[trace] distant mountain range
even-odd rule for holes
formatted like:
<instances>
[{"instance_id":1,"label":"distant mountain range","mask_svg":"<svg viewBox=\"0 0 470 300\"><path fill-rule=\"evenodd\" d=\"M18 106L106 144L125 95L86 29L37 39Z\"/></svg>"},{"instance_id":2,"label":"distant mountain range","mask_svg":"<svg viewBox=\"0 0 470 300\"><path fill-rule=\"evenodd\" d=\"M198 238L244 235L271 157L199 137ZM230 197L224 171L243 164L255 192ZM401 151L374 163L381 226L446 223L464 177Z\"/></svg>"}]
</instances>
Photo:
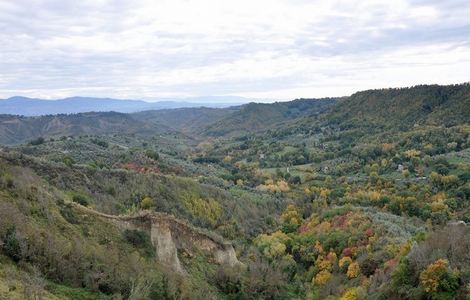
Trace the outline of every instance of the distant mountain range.
<instances>
[{"instance_id":1,"label":"distant mountain range","mask_svg":"<svg viewBox=\"0 0 470 300\"><path fill-rule=\"evenodd\" d=\"M354 132L371 134L380 132L405 131L418 126L452 126L468 124L470 117L470 84L444 86L434 85L426 85L407 88L371 90L359 92L347 97L316 99L300 99L284 102L268 103L249 103L241 105L221 108L225 103L216 108L212 107L198 107L201 103L185 103L194 107L180 107L176 109L166 109L170 106L179 104L174 102L155 102L131 101L107 99L73 98L55 101L44 101L32 99L12 98L3 103L17 103L15 113L27 116L0 115L0 144L18 144L27 142L39 137L56 137L73 135L104 134L138 135L145 136L166 133L180 133L194 137L234 137L246 134L279 131L280 134L306 132L313 132L322 128L334 128L334 130L349 130L350 139L359 138ZM69 114L83 110L91 110L96 112ZM0 100L0 112L6 112L2 106ZM33 116L45 114L47 110L48 116ZM23 108L17 104L24 104ZM52 115L60 113L68 114ZM49 109L45 106L50 104Z\"/></svg>"},{"instance_id":2,"label":"distant mountain range","mask_svg":"<svg viewBox=\"0 0 470 300\"><path fill-rule=\"evenodd\" d=\"M54 114L64 114L90 112L102 112L111 111L125 113L130 113L148 110L168 109L194 107L209 107L218 108L238 105L249 102L250 99L232 96L226 97L221 96L185 98L176 100L168 99L164 99L154 102L148 102L140 100L122 100L107 98L73 97L56 100L47 100L17 96L6 99L0 100L0 114L5 114L29 116L36 116Z\"/></svg>"}]
</instances>

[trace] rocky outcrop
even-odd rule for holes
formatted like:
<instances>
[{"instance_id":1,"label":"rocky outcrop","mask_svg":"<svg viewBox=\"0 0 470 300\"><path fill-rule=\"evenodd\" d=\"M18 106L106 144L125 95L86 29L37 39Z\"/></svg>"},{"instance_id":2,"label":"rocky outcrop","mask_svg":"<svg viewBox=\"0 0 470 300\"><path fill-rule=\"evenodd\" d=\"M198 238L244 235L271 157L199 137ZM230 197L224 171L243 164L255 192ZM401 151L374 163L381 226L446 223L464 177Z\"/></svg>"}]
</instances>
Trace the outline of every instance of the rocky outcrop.
<instances>
[{"instance_id":1,"label":"rocky outcrop","mask_svg":"<svg viewBox=\"0 0 470 300\"><path fill-rule=\"evenodd\" d=\"M176 271L180 273L185 273L179 258L178 252L184 252L191 257L195 251L202 251L209 255L215 263L232 267L242 264L238 260L234 249L231 243L224 241L221 237L214 235L192 226L185 222L167 214L148 211L143 211L138 214L130 216L116 216L104 214L84 207L74 203L75 206L80 209L109 220L122 229L126 229L141 230L146 232L150 235L152 243L155 248L157 260L161 263L169 266Z\"/></svg>"}]
</instances>

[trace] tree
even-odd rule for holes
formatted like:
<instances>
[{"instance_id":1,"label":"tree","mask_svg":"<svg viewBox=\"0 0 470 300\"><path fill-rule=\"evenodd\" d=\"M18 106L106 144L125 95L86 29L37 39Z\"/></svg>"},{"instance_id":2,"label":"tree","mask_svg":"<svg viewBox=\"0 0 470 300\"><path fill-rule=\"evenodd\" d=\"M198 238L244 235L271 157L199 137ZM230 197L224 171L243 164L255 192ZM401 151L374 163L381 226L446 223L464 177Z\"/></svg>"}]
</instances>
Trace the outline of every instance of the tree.
<instances>
[{"instance_id":1,"label":"tree","mask_svg":"<svg viewBox=\"0 0 470 300\"><path fill-rule=\"evenodd\" d=\"M281 218L284 223L299 225L301 225L300 224L302 220L301 214L299 212L298 208L294 205L291 204L287 206L286 210L282 213Z\"/></svg>"},{"instance_id":2,"label":"tree","mask_svg":"<svg viewBox=\"0 0 470 300\"><path fill-rule=\"evenodd\" d=\"M263 253L267 258L271 259L278 258L284 256L287 248L286 244L290 239L286 234L280 231L277 231L270 235L262 234L255 239L255 244Z\"/></svg>"},{"instance_id":3,"label":"tree","mask_svg":"<svg viewBox=\"0 0 470 300\"><path fill-rule=\"evenodd\" d=\"M457 276L454 272L450 270L448 265L448 261L444 259L439 259L434 262L428 265L426 269L420 274L420 282L426 292L434 297L440 294L445 294L454 295L459 285Z\"/></svg>"},{"instance_id":4,"label":"tree","mask_svg":"<svg viewBox=\"0 0 470 300\"><path fill-rule=\"evenodd\" d=\"M441 177L441 182L443 186L447 189L448 189L454 186L458 183L459 180L457 176L453 175L446 175Z\"/></svg>"},{"instance_id":5,"label":"tree","mask_svg":"<svg viewBox=\"0 0 470 300\"><path fill-rule=\"evenodd\" d=\"M332 276L332 274L327 270L321 270L314 278L314 280L312 280L312 283L319 285L324 285L329 281L331 280Z\"/></svg>"},{"instance_id":6,"label":"tree","mask_svg":"<svg viewBox=\"0 0 470 300\"><path fill-rule=\"evenodd\" d=\"M347 269L352 262L352 259L348 256L346 256L344 257L339 260L339 268L342 270L347 270Z\"/></svg>"},{"instance_id":7,"label":"tree","mask_svg":"<svg viewBox=\"0 0 470 300\"><path fill-rule=\"evenodd\" d=\"M355 278L359 276L360 272L360 267L358 263L357 262L353 262L348 266L347 275L350 278Z\"/></svg>"},{"instance_id":8,"label":"tree","mask_svg":"<svg viewBox=\"0 0 470 300\"><path fill-rule=\"evenodd\" d=\"M357 293L355 288L350 288L352 289L348 289L341 297L340 300L357 300L358 298Z\"/></svg>"}]
</instances>

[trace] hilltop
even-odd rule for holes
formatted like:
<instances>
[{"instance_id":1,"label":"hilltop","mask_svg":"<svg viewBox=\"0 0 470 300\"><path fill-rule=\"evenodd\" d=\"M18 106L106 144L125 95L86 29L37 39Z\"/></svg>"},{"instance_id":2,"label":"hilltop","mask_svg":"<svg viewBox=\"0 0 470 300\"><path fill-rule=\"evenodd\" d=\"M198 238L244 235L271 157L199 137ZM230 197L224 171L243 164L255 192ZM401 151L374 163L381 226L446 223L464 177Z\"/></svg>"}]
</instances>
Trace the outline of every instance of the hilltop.
<instances>
[{"instance_id":1,"label":"hilltop","mask_svg":"<svg viewBox=\"0 0 470 300\"><path fill-rule=\"evenodd\" d=\"M338 123L345 127L348 126L374 126L388 129L392 127L399 128L408 129L414 126L424 125L451 126L464 123L470 119L470 84L462 84L449 86L429 85L417 86L408 88L373 90L365 91L356 93L346 99L332 110L324 119L331 123Z\"/></svg>"}]
</instances>

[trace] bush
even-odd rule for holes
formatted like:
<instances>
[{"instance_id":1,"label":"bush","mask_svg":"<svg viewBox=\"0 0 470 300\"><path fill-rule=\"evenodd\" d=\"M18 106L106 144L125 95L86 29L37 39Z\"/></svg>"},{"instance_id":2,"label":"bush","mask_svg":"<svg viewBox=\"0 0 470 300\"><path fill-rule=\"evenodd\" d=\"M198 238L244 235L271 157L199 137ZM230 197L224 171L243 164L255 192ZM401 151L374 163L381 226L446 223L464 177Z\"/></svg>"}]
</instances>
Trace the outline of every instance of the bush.
<instances>
[{"instance_id":1,"label":"bush","mask_svg":"<svg viewBox=\"0 0 470 300\"><path fill-rule=\"evenodd\" d=\"M146 198L143 198L140 204L141 208L144 209L149 209L154 206L154 202L152 198L148 197L144 197Z\"/></svg>"},{"instance_id":2,"label":"bush","mask_svg":"<svg viewBox=\"0 0 470 300\"><path fill-rule=\"evenodd\" d=\"M42 144L46 141L45 140L43 137L39 137L35 139L34 139L29 142L29 144L34 146Z\"/></svg>"},{"instance_id":3,"label":"bush","mask_svg":"<svg viewBox=\"0 0 470 300\"><path fill-rule=\"evenodd\" d=\"M146 150L145 155L150 158L154 160L158 160L159 158L159 154L154 150L148 149L150 150Z\"/></svg>"},{"instance_id":4,"label":"bush","mask_svg":"<svg viewBox=\"0 0 470 300\"><path fill-rule=\"evenodd\" d=\"M133 245L134 247L139 248L144 250L147 256L153 256L154 252L150 237L147 233L139 230L132 230L126 229L123 234L125 240L129 243Z\"/></svg>"},{"instance_id":5,"label":"bush","mask_svg":"<svg viewBox=\"0 0 470 300\"><path fill-rule=\"evenodd\" d=\"M438 164L434 166L434 169L438 174L443 175L448 175L450 171L448 167L449 166L446 166L442 164Z\"/></svg>"},{"instance_id":6,"label":"bush","mask_svg":"<svg viewBox=\"0 0 470 300\"><path fill-rule=\"evenodd\" d=\"M367 258L363 260L360 264L360 268L362 273L368 277L374 274L376 270L379 266L378 262L373 259L374 258L368 257Z\"/></svg>"},{"instance_id":7,"label":"bush","mask_svg":"<svg viewBox=\"0 0 470 300\"><path fill-rule=\"evenodd\" d=\"M72 167L75 162L73 158L69 156L65 156L63 159L63 163L69 167Z\"/></svg>"},{"instance_id":8,"label":"bush","mask_svg":"<svg viewBox=\"0 0 470 300\"><path fill-rule=\"evenodd\" d=\"M109 144L108 142L103 140L98 139L95 139L91 140L91 142L99 146L104 148L108 148Z\"/></svg>"},{"instance_id":9,"label":"bush","mask_svg":"<svg viewBox=\"0 0 470 300\"><path fill-rule=\"evenodd\" d=\"M291 184L295 185L300 184L301 184L301 180L300 176L296 175L298 176L294 176L290 178L289 177L288 183Z\"/></svg>"},{"instance_id":10,"label":"bush","mask_svg":"<svg viewBox=\"0 0 470 300\"><path fill-rule=\"evenodd\" d=\"M77 215L74 212L70 204L66 205L65 205L60 208L60 213L65 220L71 224L78 224L79 222Z\"/></svg>"},{"instance_id":11,"label":"bush","mask_svg":"<svg viewBox=\"0 0 470 300\"><path fill-rule=\"evenodd\" d=\"M7 188L13 188L15 186L14 182L13 177L7 174L5 176L4 174L3 181Z\"/></svg>"},{"instance_id":12,"label":"bush","mask_svg":"<svg viewBox=\"0 0 470 300\"><path fill-rule=\"evenodd\" d=\"M88 206L90 202L87 196L84 195L79 193L73 193L72 196L72 201L84 206Z\"/></svg>"},{"instance_id":13,"label":"bush","mask_svg":"<svg viewBox=\"0 0 470 300\"><path fill-rule=\"evenodd\" d=\"M2 249L5 254L6 255L12 259L13 261L18 262L21 260L22 256L21 246L16 234L16 229L13 225L7 229L5 236L3 240L3 244Z\"/></svg>"},{"instance_id":14,"label":"bush","mask_svg":"<svg viewBox=\"0 0 470 300\"><path fill-rule=\"evenodd\" d=\"M232 268L228 268L223 266L220 266L215 276L215 283L218 288L224 293L230 295L236 295L241 293L242 289L242 275L239 271Z\"/></svg>"}]
</instances>

